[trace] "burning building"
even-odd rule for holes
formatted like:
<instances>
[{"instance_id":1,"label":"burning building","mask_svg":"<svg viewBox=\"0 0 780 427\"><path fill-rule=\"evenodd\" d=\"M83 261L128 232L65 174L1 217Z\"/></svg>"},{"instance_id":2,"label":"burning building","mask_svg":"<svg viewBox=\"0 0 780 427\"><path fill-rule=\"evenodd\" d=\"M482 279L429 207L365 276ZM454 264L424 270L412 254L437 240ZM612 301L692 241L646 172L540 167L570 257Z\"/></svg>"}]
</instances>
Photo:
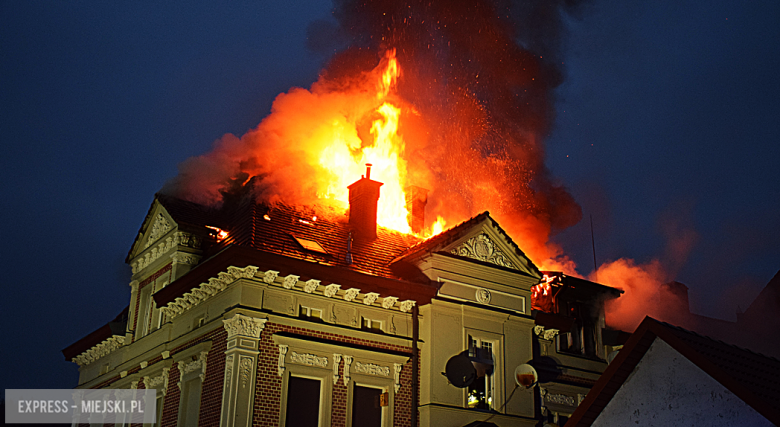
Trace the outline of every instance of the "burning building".
<instances>
[{"instance_id":1,"label":"burning building","mask_svg":"<svg viewBox=\"0 0 780 427\"><path fill-rule=\"evenodd\" d=\"M243 137L223 136L210 153L184 161L177 176L156 197L126 259L133 271L127 313L63 350L66 358L80 364L80 388L157 388L160 425L280 426L398 426L529 425L565 421L605 367L610 349L604 340L604 301L620 296L617 290L562 273L542 272L531 259L545 263L543 268L570 271L570 263L549 240L550 234L578 222L582 212L569 193L551 179L544 163L543 137L552 126L550 92L560 80L554 30L559 24L558 5L532 1L522 11L495 2L342 2L334 13L341 27L333 36L349 37L350 46L335 56L310 89L295 88L276 98L270 115ZM517 387L515 367L531 364L540 387ZM545 32L518 32L513 15L546 22ZM576 7L576 0L559 7Z\"/></svg>"},{"instance_id":2,"label":"burning building","mask_svg":"<svg viewBox=\"0 0 780 427\"><path fill-rule=\"evenodd\" d=\"M233 194L219 209L158 194L126 259L133 272L127 313L63 350L65 357L80 365L79 388L157 388L160 425L334 425L460 426L490 418L495 425L537 425L544 416L551 421L570 415L606 366L607 348L602 337L604 300L620 295L617 290L559 273L541 272L487 211L427 239L376 225L376 210L382 184L366 174L349 186L349 214L327 208L260 203L250 194ZM449 359L465 351L482 369L466 384L452 384L445 375ZM541 388L524 389L515 385L515 366L528 363L536 367ZM409 211L422 215L425 201L409 197Z\"/></svg>"}]
</instances>

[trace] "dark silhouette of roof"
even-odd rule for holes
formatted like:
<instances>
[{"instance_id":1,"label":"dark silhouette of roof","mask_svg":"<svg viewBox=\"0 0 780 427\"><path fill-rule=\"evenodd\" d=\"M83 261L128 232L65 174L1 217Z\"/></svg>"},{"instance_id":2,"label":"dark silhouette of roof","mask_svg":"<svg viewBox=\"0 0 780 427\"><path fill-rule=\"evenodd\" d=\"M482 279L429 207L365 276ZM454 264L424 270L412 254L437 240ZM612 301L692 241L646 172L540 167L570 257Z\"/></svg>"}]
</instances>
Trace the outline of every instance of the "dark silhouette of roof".
<instances>
[{"instance_id":1,"label":"dark silhouette of roof","mask_svg":"<svg viewBox=\"0 0 780 427\"><path fill-rule=\"evenodd\" d=\"M85 351L115 335L123 335L124 337L127 323L129 306L127 306L111 321L62 350L63 354L67 360L71 360Z\"/></svg>"},{"instance_id":2,"label":"dark silhouette of roof","mask_svg":"<svg viewBox=\"0 0 780 427\"><path fill-rule=\"evenodd\" d=\"M614 360L608 367L566 424L567 427L591 425L629 376L655 340L661 339L746 403L771 422L780 425L780 360L766 356L665 323L646 317Z\"/></svg>"}]
</instances>

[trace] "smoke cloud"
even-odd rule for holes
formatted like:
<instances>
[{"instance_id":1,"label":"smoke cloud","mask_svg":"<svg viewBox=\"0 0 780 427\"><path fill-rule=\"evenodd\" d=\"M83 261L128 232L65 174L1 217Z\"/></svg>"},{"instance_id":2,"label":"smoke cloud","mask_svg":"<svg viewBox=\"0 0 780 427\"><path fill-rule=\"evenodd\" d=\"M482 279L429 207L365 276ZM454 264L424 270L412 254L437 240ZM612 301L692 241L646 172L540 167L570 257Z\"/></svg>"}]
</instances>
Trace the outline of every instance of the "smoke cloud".
<instances>
[{"instance_id":1,"label":"smoke cloud","mask_svg":"<svg viewBox=\"0 0 780 427\"><path fill-rule=\"evenodd\" d=\"M202 203L220 204L222 191L237 177L261 177L255 189L262 200L292 203L322 203L317 190L331 178L319 164L325 128L343 124L345 143L357 148L367 143L366 130L375 101L368 81L387 49L395 49L402 73L392 102L403 107L398 132L404 139L408 175L403 185L417 185L429 189L426 217L430 220L440 216L450 225L488 209L535 262L570 271L574 265L563 256L560 248L548 242L550 234L579 222L582 211L569 192L552 178L545 164L544 138L554 124L553 90L563 79L559 49L564 35L563 16L580 16L583 1L474 1L470 2L363 0L334 2L334 21L315 22L309 29L309 48L320 51L337 51L310 89L294 88L276 98L271 113L255 129L240 137L226 135L216 142L211 152L182 162L179 175L165 185L162 191Z\"/></svg>"}]
</instances>

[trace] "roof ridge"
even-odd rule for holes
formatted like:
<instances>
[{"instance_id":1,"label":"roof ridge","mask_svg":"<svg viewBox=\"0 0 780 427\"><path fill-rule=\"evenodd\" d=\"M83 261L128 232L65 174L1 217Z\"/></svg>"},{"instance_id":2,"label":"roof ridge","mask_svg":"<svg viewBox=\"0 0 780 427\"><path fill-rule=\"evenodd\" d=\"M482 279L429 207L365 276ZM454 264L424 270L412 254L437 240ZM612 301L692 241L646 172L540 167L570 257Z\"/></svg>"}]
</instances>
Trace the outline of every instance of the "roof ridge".
<instances>
[{"instance_id":1,"label":"roof ridge","mask_svg":"<svg viewBox=\"0 0 780 427\"><path fill-rule=\"evenodd\" d=\"M780 360L773 356L757 352L748 348L743 347L712 337L708 335L704 335L692 330L689 330L680 326L674 325L648 316L649 318L658 323L673 329L696 336L716 342L733 348L737 350L743 351L762 357L773 360L780 363Z\"/></svg>"}]
</instances>

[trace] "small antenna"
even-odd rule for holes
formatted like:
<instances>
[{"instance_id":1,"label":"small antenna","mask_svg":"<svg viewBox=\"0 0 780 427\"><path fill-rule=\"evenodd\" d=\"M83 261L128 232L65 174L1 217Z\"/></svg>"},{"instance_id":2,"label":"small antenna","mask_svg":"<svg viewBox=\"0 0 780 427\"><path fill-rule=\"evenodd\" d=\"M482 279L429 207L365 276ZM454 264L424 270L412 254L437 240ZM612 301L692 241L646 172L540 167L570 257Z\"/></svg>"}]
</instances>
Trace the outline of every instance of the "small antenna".
<instances>
[{"instance_id":1,"label":"small antenna","mask_svg":"<svg viewBox=\"0 0 780 427\"><path fill-rule=\"evenodd\" d=\"M590 225L591 229L592 245L593 256L594 268L594 277L596 277L597 267L596 259L595 244L594 231L593 226L593 222L592 213L590 216Z\"/></svg>"}]
</instances>

